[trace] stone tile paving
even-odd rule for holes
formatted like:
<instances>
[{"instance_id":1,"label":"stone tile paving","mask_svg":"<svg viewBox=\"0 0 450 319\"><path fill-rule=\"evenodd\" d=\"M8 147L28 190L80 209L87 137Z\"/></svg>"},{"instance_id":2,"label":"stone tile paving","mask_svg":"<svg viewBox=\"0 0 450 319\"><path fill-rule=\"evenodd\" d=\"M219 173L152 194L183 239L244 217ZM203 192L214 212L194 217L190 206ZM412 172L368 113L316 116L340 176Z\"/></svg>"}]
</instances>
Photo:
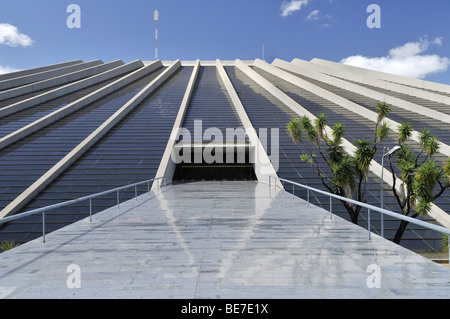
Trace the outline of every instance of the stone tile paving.
<instances>
[{"instance_id":1,"label":"stone tile paving","mask_svg":"<svg viewBox=\"0 0 450 319\"><path fill-rule=\"evenodd\" d=\"M343 220L286 193L270 191L267 185L254 182L198 182L169 185L166 190L144 195L95 215L90 223L88 218L47 235L45 244L39 239L0 254L0 298L90 298L107 299L145 298L149 299L262 298L290 299L311 298L450 298L449 269L375 235L369 241L367 230Z\"/></svg>"}]
</instances>

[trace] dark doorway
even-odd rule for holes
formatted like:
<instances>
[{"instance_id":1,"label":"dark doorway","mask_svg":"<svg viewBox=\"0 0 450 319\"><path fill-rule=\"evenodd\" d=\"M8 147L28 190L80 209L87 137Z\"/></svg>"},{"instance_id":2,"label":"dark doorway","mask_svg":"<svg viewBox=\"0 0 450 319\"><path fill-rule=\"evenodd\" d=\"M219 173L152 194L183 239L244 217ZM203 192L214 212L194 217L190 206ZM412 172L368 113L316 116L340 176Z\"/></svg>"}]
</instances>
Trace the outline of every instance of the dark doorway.
<instances>
[{"instance_id":1,"label":"dark doorway","mask_svg":"<svg viewBox=\"0 0 450 319\"><path fill-rule=\"evenodd\" d=\"M256 180L256 175L254 171L253 166L250 162L250 152L248 146L227 146L219 145L214 147L208 146L188 146L184 146L178 150L178 155L185 157L184 161L176 165L173 181L188 180ZM207 156L203 156L206 148L206 153L216 159L214 161L208 160ZM189 152L187 156L184 152Z\"/></svg>"}]
</instances>

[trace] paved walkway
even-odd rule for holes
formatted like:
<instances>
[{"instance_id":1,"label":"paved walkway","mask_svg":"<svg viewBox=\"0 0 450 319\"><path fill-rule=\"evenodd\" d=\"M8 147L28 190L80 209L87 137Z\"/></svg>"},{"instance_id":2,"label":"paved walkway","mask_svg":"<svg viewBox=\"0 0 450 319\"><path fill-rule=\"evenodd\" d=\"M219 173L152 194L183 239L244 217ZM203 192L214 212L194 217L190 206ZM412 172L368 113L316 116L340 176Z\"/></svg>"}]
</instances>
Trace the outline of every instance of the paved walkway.
<instances>
[{"instance_id":1,"label":"paved walkway","mask_svg":"<svg viewBox=\"0 0 450 319\"><path fill-rule=\"evenodd\" d=\"M152 299L236 298L450 298L449 272L447 268L374 235L369 242L367 231L327 212L312 206L297 198L293 201L287 193L269 194L268 186L254 182L196 182L169 186L166 191L140 197L95 215L91 224L87 219L47 235L45 244L39 239L11 250L0 255L0 298L148 298Z\"/></svg>"}]
</instances>

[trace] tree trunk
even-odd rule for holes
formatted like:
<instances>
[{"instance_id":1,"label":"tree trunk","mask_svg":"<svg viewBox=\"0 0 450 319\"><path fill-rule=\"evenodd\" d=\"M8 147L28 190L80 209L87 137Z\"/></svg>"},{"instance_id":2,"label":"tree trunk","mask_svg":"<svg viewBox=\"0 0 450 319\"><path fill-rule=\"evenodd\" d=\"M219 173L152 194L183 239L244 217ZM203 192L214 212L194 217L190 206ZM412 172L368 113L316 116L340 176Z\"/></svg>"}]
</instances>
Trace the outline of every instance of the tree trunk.
<instances>
[{"instance_id":1,"label":"tree trunk","mask_svg":"<svg viewBox=\"0 0 450 319\"><path fill-rule=\"evenodd\" d=\"M351 218L352 223L356 224L357 226L358 224L358 216L352 215Z\"/></svg>"},{"instance_id":2,"label":"tree trunk","mask_svg":"<svg viewBox=\"0 0 450 319\"><path fill-rule=\"evenodd\" d=\"M342 201L341 199L341 202L346 209L349 215L350 219L352 223L357 225L358 223L359 216L359 212L354 210L354 207L349 205L346 201Z\"/></svg>"},{"instance_id":3,"label":"tree trunk","mask_svg":"<svg viewBox=\"0 0 450 319\"><path fill-rule=\"evenodd\" d=\"M399 244L405 231L407 226L409 223L409 222L402 220L399 227L398 228L393 240L394 243Z\"/></svg>"}]
</instances>

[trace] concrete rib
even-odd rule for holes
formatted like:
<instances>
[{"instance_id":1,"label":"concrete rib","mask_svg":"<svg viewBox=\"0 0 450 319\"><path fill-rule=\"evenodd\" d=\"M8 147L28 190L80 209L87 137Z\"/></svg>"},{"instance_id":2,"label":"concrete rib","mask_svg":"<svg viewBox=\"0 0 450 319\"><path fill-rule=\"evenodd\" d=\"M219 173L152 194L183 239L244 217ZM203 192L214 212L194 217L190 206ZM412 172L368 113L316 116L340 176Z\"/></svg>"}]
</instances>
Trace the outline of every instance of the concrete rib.
<instances>
[{"instance_id":1,"label":"concrete rib","mask_svg":"<svg viewBox=\"0 0 450 319\"><path fill-rule=\"evenodd\" d=\"M53 70L46 71L34 74L19 77L6 80L0 81L0 91L9 89L48 79L54 77L76 71L91 67L97 65L103 64L102 60L93 60L95 61L85 62L73 65L63 67Z\"/></svg>"},{"instance_id":2,"label":"concrete rib","mask_svg":"<svg viewBox=\"0 0 450 319\"><path fill-rule=\"evenodd\" d=\"M105 72L124 64L121 60L118 60L107 63L93 66L86 69L81 70L62 75L57 77L23 86L5 91L0 92L0 101L8 99L33 92L34 92L49 88L62 85L96 75L97 74Z\"/></svg>"},{"instance_id":3,"label":"concrete rib","mask_svg":"<svg viewBox=\"0 0 450 319\"><path fill-rule=\"evenodd\" d=\"M75 60L73 61L69 61L61 63L50 65L19 71L4 74L0 75L0 81L2 81L10 79L29 75L42 72L59 68L72 65L78 64L84 62L81 60Z\"/></svg>"},{"instance_id":4,"label":"concrete rib","mask_svg":"<svg viewBox=\"0 0 450 319\"><path fill-rule=\"evenodd\" d=\"M391 82L381 79L365 76L354 72L350 72L343 69L341 70L327 66L311 63L310 62L298 59L294 59L290 64L302 67L309 70L313 70L323 74L328 75L353 82L356 82L380 89L384 90L393 91L414 97L419 97L431 101L443 104L450 105L450 97L445 95L438 94L433 92L413 87ZM280 62L279 66L285 65L288 62L277 59L271 64L276 65Z\"/></svg>"},{"instance_id":5,"label":"concrete rib","mask_svg":"<svg viewBox=\"0 0 450 319\"><path fill-rule=\"evenodd\" d=\"M422 90L412 88L376 79L362 79L356 74L353 80L349 74L344 79L340 79L335 76L331 76L316 70L312 70L309 66L314 64L310 63L306 64L302 63L300 66L300 60L295 60L295 63L289 63L285 61L278 60L273 64L284 68L282 69L290 68L294 69L293 73L297 73L331 85L340 87L344 89L352 91L364 96L391 104L408 111L412 111L416 113L444 123L450 123L450 115L444 112L424 106L414 101L414 98L420 98L422 101L433 102L438 105L446 104L450 105L450 97ZM346 74L344 69L343 74ZM403 97L396 97L400 95Z\"/></svg>"},{"instance_id":6,"label":"concrete rib","mask_svg":"<svg viewBox=\"0 0 450 319\"><path fill-rule=\"evenodd\" d=\"M172 160L171 157L173 149L178 137L180 129L187 111L188 106L194 89L200 67L200 60L197 60L194 65L191 77L188 83L177 117L175 121L167 144L157 172L155 176L160 177L165 177L167 183L172 181L175 170L175 164ZM154 182L152 186L152 191L160 187L162 182L163 181L159 180Z\"/></svg>"},{"instance_id":7,"label":"concrete rib","mask_svg":"<svg viewBox=\"0 0 450 319\"><path fill-rule=\"evenodd\" d=\"M405 77L393 74L366 69L343 64L325 60L314 58L309 62L316 64L328 66L346 70L360 74L371 76L375 78L381 79L392 82L410 86L418 88L423 89L450 94L450 86L448 85L417 79Z\"/></svg>"},{"instance_id":8,"label":"concrete rib","mask_svg":"<svg viewBox=\"0 0 450 319\"><path fill-rule=\"evenodd\" d=\"M255 173L259 181L269 184L269 176L277 176L276 170L273 165L273 164L261 142L244 108L220 60L217 60L217 68L223 82L232 101L233 106L239 116L241 122L254 150L252 162ZM282 185L278 180L274 181L280 187ZM241 64L245 64L241 61L237 59L236 63Z\"/></svg>"}]
</instances>

